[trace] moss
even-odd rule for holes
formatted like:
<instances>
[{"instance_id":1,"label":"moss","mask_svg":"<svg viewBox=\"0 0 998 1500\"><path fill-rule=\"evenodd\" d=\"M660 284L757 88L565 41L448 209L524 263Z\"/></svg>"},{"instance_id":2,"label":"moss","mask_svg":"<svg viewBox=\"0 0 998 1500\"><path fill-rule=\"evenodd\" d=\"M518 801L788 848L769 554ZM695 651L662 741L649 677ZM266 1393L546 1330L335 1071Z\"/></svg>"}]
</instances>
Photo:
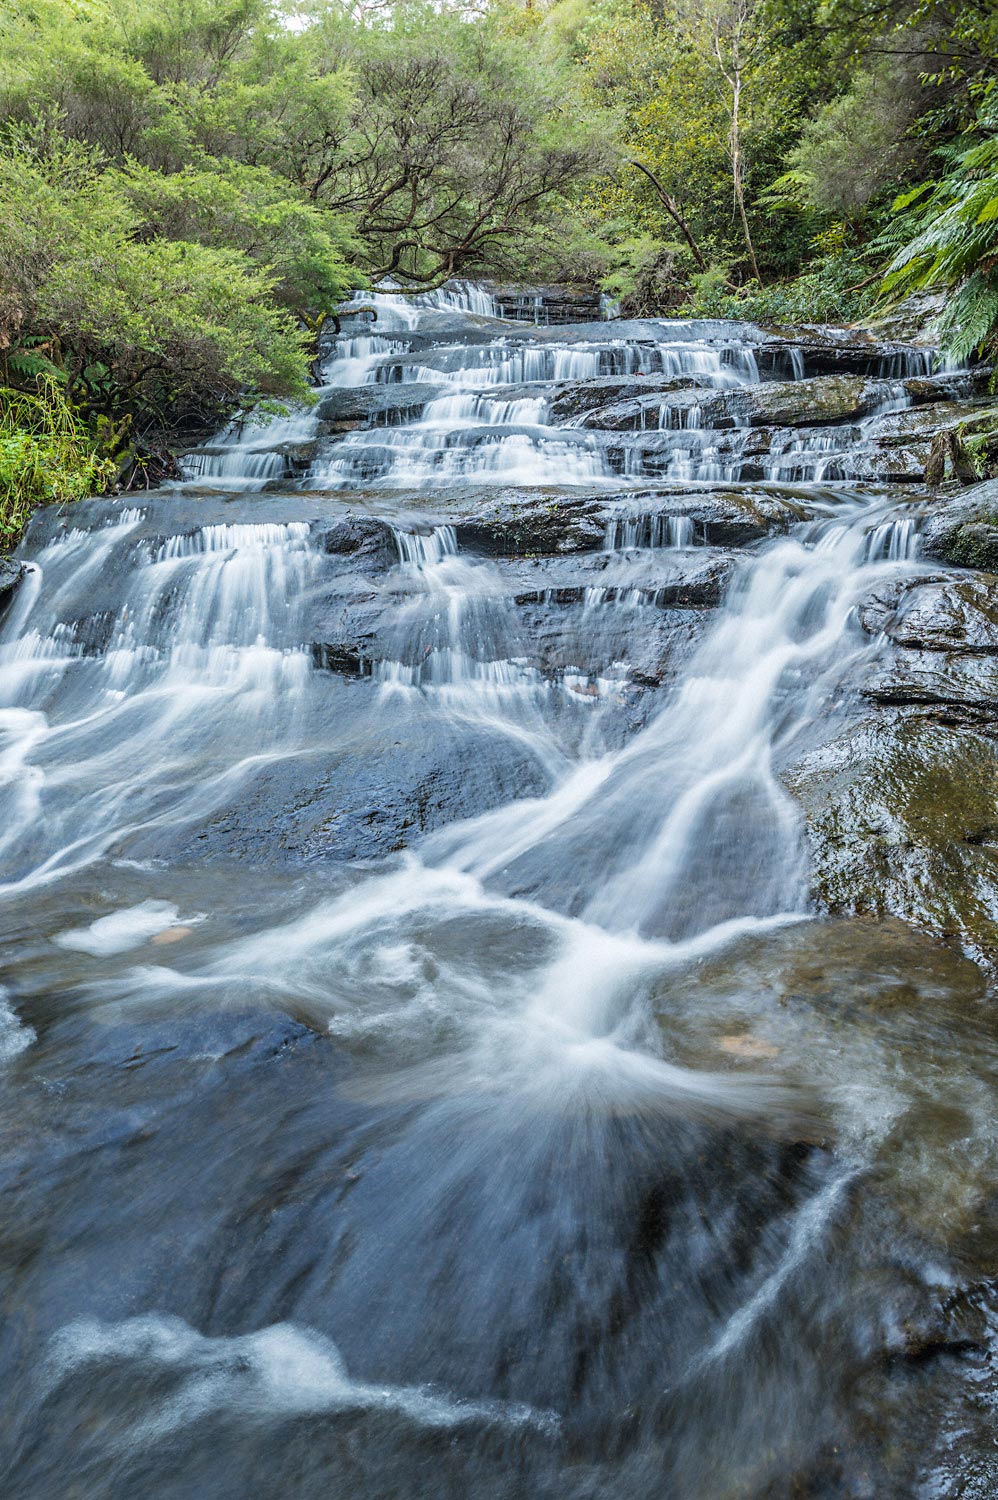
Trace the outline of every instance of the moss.
<instances>
[{"instance_id":1,"label":"moss","mask_svg":"<svg viewBox=\"0 0 998 1500\"><path fill-rule=\"evenodd\" d=\"M998 406L969 416L961 425L960 432L966 452L975 467L978 477L983 480L998 476Z\"/></svg>"},{"instance_id":2,"label":"moss","mask_svg":"<svg viewBox=\"0 0 998 1500\"><path fill-rule=\"evenodd\" d=\"M846 730L841 740L813 752L788 773L788 784L804 808L812 852L812 891L819 908L835 913L895 916L956 945L993 975L998 969L998 849L992 841L995 820L993 788L998 767L998 749L992 736L940 723L926 715L908 712L861 722Z\"/></svg>"},{"instance_id":3,"label":"moss","mask_svg":"<svg viewBox=\"0 0 998 1500\"><path fill-rule=\"evenodd\" d=\"M943 539L942 553L946 560L957 565L998 572L998 510L983 511L977 516L954 527Z\"/></svg>"}]
</instances>

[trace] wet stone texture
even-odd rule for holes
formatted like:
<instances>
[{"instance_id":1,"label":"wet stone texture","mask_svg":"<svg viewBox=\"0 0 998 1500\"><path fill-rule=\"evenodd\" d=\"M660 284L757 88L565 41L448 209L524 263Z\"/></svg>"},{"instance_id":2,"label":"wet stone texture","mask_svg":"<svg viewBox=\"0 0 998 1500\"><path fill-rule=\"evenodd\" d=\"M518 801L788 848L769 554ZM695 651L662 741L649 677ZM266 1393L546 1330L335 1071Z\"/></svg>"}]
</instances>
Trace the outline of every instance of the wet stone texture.
<instances>
[{"instance_id":1,"label":"wet stone texture","mask_svg":"<svg viewBox=\"0 0 998 1500\"><path fill-rule=\"evenodd\" d=\"M849 725L842 734L809 753L789 772L789 784L804 806L812 848L815 894L828 910L898 914L969 953L993 975L998 957L998 577L978 572L900 581L867 601L860 614L864 628L884 641L884 650L861 690L876 712Z\"/></svg>"}]
</instances>

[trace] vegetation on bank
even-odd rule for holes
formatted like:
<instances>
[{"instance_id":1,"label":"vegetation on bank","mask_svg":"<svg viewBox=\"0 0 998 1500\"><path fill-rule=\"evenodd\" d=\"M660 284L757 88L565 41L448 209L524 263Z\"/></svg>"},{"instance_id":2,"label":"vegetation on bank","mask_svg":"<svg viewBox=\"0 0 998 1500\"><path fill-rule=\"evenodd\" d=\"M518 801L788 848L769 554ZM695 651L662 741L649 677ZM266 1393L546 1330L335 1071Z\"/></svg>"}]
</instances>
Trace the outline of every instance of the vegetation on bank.
<instances>
[{"instance_id":1,"label":"vegetation on bank","mask_svg":"<svg viewBox=\"0 0 998 1500\"><path fill-rule=\"evenodd\" d=\"M998 49L998 14L990 0L486 0L459 6L302 0L10 0L0 17L0 533L14 537L34 499L62 498L119 482L143 482L159 434L203 428L240 403L300 397L307 389L316 330L351 288L388 283L419 290L457 275L597 284L620 298L625 312L847 321L873 314L914 291L945 295L942 331L957 357L995 353L998 332L998 92L991 74Z\"/></svg>"},{"instance_id":2,"label":"vegetation on bank","mask_svg":"<svg viewBox=\"0 0 998 1500\"><path fill-rule=\"evenodd\" d=\"M115 478L118 466L100 453L101 443L95 443L91 432L50 376L39 379L35 393L0 388L0 548L17 540L35 504L47 502L63 503L102 492Z\"/></svg>"}]
</instances>

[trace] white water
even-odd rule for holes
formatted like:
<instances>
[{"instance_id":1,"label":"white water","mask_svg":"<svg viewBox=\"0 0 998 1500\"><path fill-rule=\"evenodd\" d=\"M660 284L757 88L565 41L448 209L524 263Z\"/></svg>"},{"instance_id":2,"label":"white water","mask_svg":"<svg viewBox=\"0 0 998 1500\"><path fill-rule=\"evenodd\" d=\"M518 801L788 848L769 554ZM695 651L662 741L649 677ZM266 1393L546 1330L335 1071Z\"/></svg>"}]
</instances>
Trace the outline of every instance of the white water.
<instances>
[{"instance_id":1,"label":"white water","mask_svg":"<svg viewBox=\"0 0 998 1500\"><path fill-rule=\"evenodd\" d=\"M722 391L758 377L751 349L731 355L663 324L661 344L605 340L596 348L450 345L427 356L426 377L449 388L410 425L354 432L324 455L330 489L374 472L377 496L152 497L141 507L83 506L71 526L43 516L30 543L32 569L0 629L0 855L23 966L0 1011L0 1050L13 1071L41 1057L26 1094L54 1207L18 1275L48 1265L54 1335L25 1333L33 1377L10 1388L46 1447L67 1431L105 1470L74 1460L54 1485L121 1475L116 1500L196 1454L236 1458L259 1438L280 1472L265 1494L391 1494L477 1454L473 1500L521 1483L522 1492L574 1497L581 1462L601 1494L734 1495L747 1451L774 1452L827 1397L826 1327L852 1317L865 1336L851 1260L837 1282L838 1219L870 1153L908 1106L889 1034L872 1066L813 942L824 990L810 1015L791 988L780 1005L742 978L734 958L814 929L801 817L780 776L819 723L830 735L885 643L862 632L858 606L896 580L919 577L917 522L903 497L837 485L795 494L775 533L737 553L720 607L672 608L668 590L711 556L686 494L600 499L586 551L486 560L459 544L489 495L441 496L436 480L551 482L612 477L598 431L552 425L552 390L505 390L485 373L645 363L654 378L676 366ZM400 356L373 336L340 341L327 378L366 389ZM782 473L837 458L830 430L791 434L771 459ZM382 526L388 551L324 552L326 527ZM556 1442L574 1421L563 1469L530 1468L531 1441ZM319 671L313 645L346 643L364 670ZM808 1173L786 1165L834 1136L842 1159ZM635 1484L617 1461L633 1426L647 1454ZM687 459L697 482L738 457L701 451ZM253 1018L249 1038L197 1026L218 1015ZM662 435L713 442L724 434L660 419ZM640 689L637 669L659 650L662 688ZM341 1439L341 1468L298 1470ZM372 1460L396 1444L405 1460L371 1480ZM708 976L733 955L727 990Z\"/></svg>"},{"instance_id":2,"label":"white water","mask_svg":"<svg viewBox=\"0 0 998 1500\"><path fill-rule=\"evenodd\" d=\"M441 973L434 999L463 1038L458 1075L572 1100L581 1093L719 1112L782 1108L779 1088L712 1075L690 1075L663 1055L658 1027L649 1027L644 997L658 976L751 931L807 918L807 881L797 809L779 781L778 765L813 721L831 713L845 679L877 648L855 627L855 607L872 589L912 567L910 523L882 518L883 506L843 501L840 513L771 543L743 567L727 603L656 715L620 749L573 752L551 711L552 693L578 697L578 678L555 687L515 652L515 616L492 565L460 557L452 527L396 531L404 657L375 665L375 679L389 717L394 694L413 695L433 712L522 746L548 779L549 790L434 834L402 870L371 878L293 922L209 949L196 972L141 968L126 976L122 994L166 997L177 983L236 998L252 988L304 994L341 1027L344 985L356 961L409 947L415 925L432 952L434 925L464 911L531 934L530 944L552 954L507 984L499 1007L456 974ZM320 565L303 524L211 526L161 544L135 572L122 625L101 659L55 658L28 616L21 639L35 641L36 678L27 677L6 721L34 778L31 803L9 817L5 842L22 856L21 887L54 881L141 831L206 816L263 759L298 755L310 744L310 662L303 649L281 643ZM59 940L92 952L116 952L178 917L155 902ZM677 549L689 544L689 522L614 522L605 545L616 550ZM57 587L64 541L41 552L39 564ZM52 692L73 665L78 678L68 697ZM164 637L155 628L167 597L175 602ZM628 610L635 601L624 591L601 609ZM435 1064L433 1087L444 1087L450 1065ZM403 981L398 1001L408 1012L412 994ZM392 1009L390 976L381 1005Z\"/></svg>"}]
</instances>

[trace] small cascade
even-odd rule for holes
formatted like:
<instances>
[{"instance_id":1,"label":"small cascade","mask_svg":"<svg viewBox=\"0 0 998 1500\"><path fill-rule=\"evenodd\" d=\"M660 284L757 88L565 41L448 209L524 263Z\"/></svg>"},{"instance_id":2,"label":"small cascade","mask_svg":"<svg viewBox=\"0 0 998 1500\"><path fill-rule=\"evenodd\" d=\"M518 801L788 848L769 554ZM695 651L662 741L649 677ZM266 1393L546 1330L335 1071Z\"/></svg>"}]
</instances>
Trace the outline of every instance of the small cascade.
<instances>
[{"instance_id":1,"label":"small cascade","mask_svg":"<svg viewBox=\"0 0 998 1500\"><path fill-rule=\"evenodd\" d=\"M378 334L346 336L336 339L328 348L322 367L324 389L350 388L367 383L384 358L403 354L407 347L406 343Z\"/></svg>"},{"instance_id":2,"label":"small cascade","mask_svg":"<svg viewBox=\"0 0 998 1500\"><path fill-rule=\"evenodd\" d=\"M875 525L866 536L865 557L868 562L903 562L916 559L919 552L919 537L917 520L911 518L897 518Z\"/></svg>"},{"instance_id":3,"label":"small cascade","mask_svg":"<svg viewBox=\"0 0 998 1500\"><path fill-rule=\"evenodd\" d=\"M682 515L640 515L613 517L607 524L604 545L606 551L667 548L678 549L692 547L696 541L696 527L691 517Z\"/></svg>"},{"instance_id":4,"label":"small cascade","mask_svg":"<svg viewBox=\"0 0 998 1500\"><path fill-rule=\"evenodd\" d=\"M399 528L392 528L401 561L417 568L423 568L438 564L446 557L455 556L457 552L456 532L452 526L440 526L426 532L403 530Z\"/></svg>"},{"instance_id":5,"label":"small cascade","mask_svg":"<svg viewBox=\"0 0 998 1500\"><path fill-rule=\"evenodd\" d=\"M307 446L315 433L315 420L310 410L306 409L280 417L269 418L258 412L250 413L245 419L229 424L205 447L186 454L180 462L185 481L224 490L260 490L273 481L285 478L289 473L288 454L298 446Z\"/></svg>"},{"instance_id":6,"label":"small cascade","mask_svg":"<svg viewBox=\"0 0 998 1500\"><path fill-rule=\"evenodd\" d=\"M545 483L583 483L612 477L603 446L594 434L564 434L534 425L524 428L506 421L490 426L455 425L429 421L386 429L375 427L352 434L334 447L332 457L313 468L313 481L331 489L375 482L388 486L409 487L426 482L443 483L464 480L530 484Z\"/></svg>"},{"instance_id":7,"label":"small cascade","mask_svg":"<svg viewBox=\"0 0 998 1500\"><path fill-rule=\"evenodd\" d=\"M478 317L497 318L502 316L493 294L479 284L465 280L457 280L429 293L417 295L417 305L448 311L471 313Z\"/></svg>"},{"instance_id":8,"label":"small cascade","mask_svg":"<svg viewBox=\"0 0 998 1500\"><path fill-rule=\"evenodd\" d=\"M692 343L650 342L611 338L594 345L522 344L502 337L489 344L460 345L434 352L434 364L391 359L372 366L365 379L378 383L444 382L466 390L535 383L577 383L607 377L658 375L668 378L696 376L717 387L732 387L760 379L754 353L745 346L714 351Z\"/></svg>"},{"instance_id":9,"label":"small cascade","mask_svg":"<svg viewBox=\"0 0 998 1500\"><path fill-rule=\"evenodd\" d=\"M400 560L398 586L403 600L396 628L384 643L385 654L372 665L372 676L385 694L416 693L462 723L484 725L526 747L548 773L564 771L566 749L590 723L572 723L580 710L589 721L600 700L620 686L619 678L603 678L569 666L552 679L533 664L516 609L494 567L459 554L454 527L443 525L427 529L392 528Z\"/></svg>"},{"instance_id":10,"label":"small cascade","mask_svg":"<svg viewBox=\"0 0 998 1500\"><path fill-rule=\"evenodd\" d=\"M350 315L351 310L373 310L379 327L413 329L418 327L423 313L427 310L470 314L477 318L497 319L501 316L495 298L485 287L469 280L454 280L430 292L405 293L393 289L386 283L378 291L354 293L340 310L340 316Z\"/></svg>"},{"instance_id":11,"label":"small cascade","mask_svg":"<svg viewBox=\"0 0 998 1500\"><path fill-rule=\"evenodd\" d=\"M137 537L144 513L128 508L94 533L75 529L54 538L38 555L43 584L12 640L10 620L0 637L4 690L0 703L0 734L8 737L9 752L31 765L30 797L6 820L0 848L14 874L11 889L47 883L98 857L115 841L161 823L199 817L251 772L252 755L280 743L287 729L272 720L275 700L290 723L311 672L311 658L301 642L301 606L318 563L307 522L212 524L147 545ZM100 559L100 573L121 573L128 582L112 609L93 615L79 552Z\"/></svg>"}]
</instances>

